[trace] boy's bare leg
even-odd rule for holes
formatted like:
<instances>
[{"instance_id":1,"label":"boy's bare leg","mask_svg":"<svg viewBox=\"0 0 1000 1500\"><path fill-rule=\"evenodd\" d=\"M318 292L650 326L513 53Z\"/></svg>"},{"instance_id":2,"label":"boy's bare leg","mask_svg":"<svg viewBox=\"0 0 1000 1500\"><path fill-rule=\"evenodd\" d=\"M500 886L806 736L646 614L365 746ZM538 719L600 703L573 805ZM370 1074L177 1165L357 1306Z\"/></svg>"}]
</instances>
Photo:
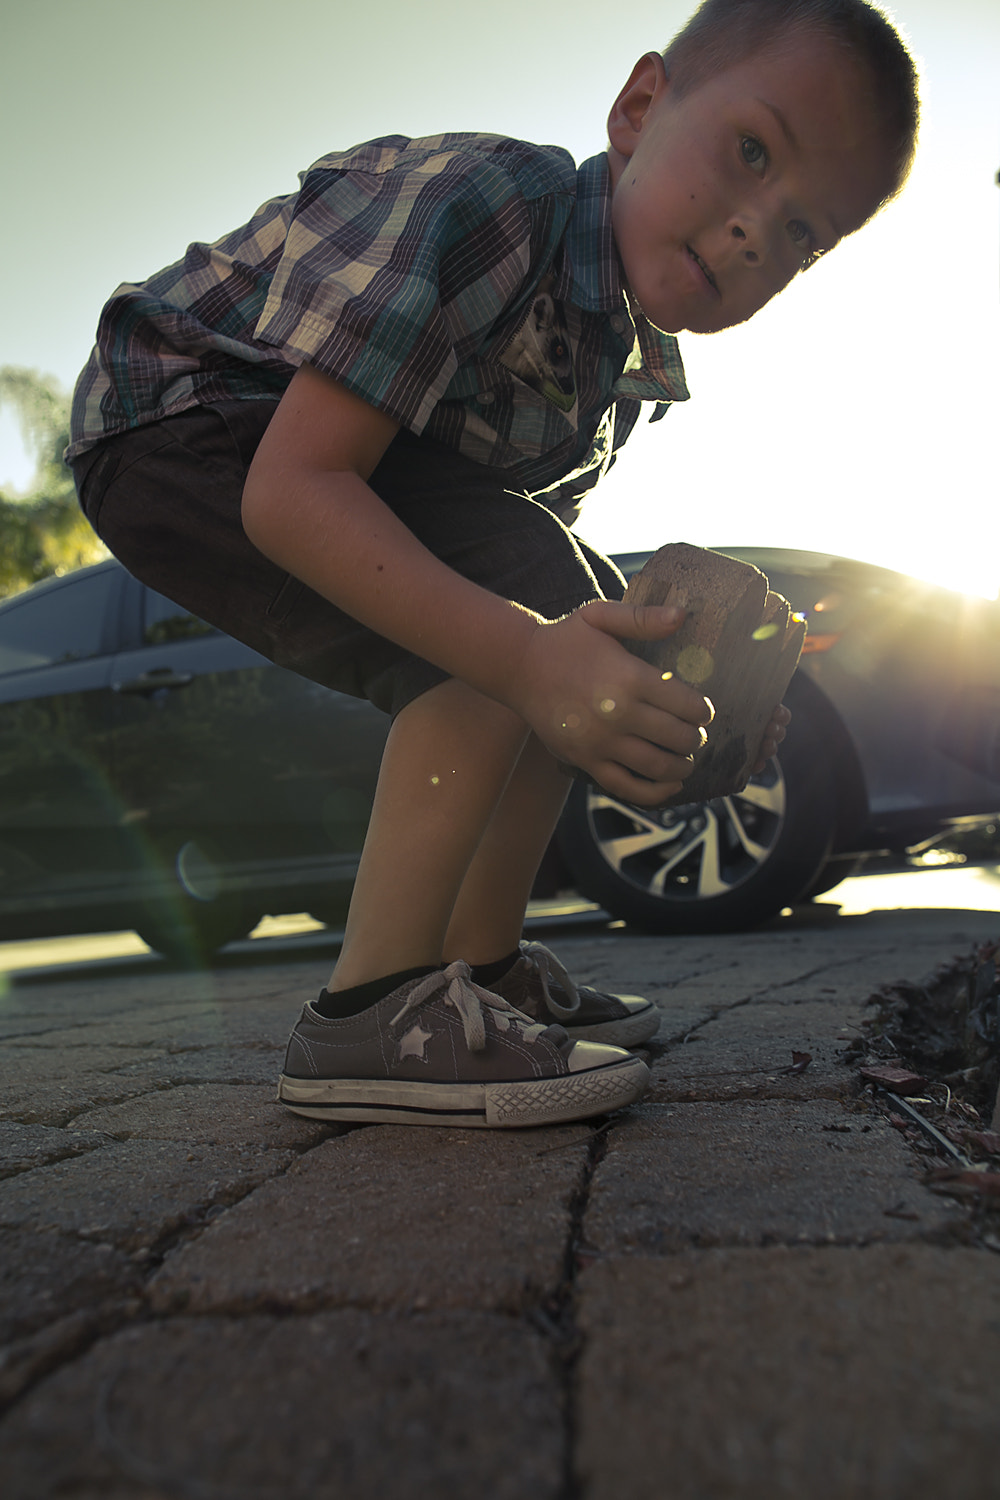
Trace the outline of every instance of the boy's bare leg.
<instances>
[{"instance_id":1,"label":"boy's bare leg","mask_svg":"<svg viewBox=\"0 0 1000 1500\"><path fill-rule=\"evenodd\" d=\"M413 699L395 718L385 748L372 815L355 884L342 951L328 989L341 990L421 965L439 966L443 959L446 934L471 861L499 802L529 731L518 715L454 678Z\"/></svg>"},{"instance_id":2,"label":"boy's bare leg","mask_svg":"<svg viewBox=\"0 0 1000 1500\"><path fill-rule=\"evenodd\" d=\"M516 951L522 936L525 911L535 877L569 792L572 780L533 734L526 743L462 883L444 942L444 960L463 959L471 965L492 963Z\"/></svg>"},{"instance_id":3,"label":"boy's bare leg","mask_svg":"<svg viewBox=\"0 0 1000 1500\"><path fill-rule=\"evenodd\" d=\"M553 834L572 784L570 777L532 733L528 739L472 861L460 891L444 942L444 960L463 959L471 965L491 964L516 951L522 936L525 911L537 871ZM791 713L779 704L765 732L760 760L753 770L761 770L783 739Z\"/></svg>"}]
</instances>

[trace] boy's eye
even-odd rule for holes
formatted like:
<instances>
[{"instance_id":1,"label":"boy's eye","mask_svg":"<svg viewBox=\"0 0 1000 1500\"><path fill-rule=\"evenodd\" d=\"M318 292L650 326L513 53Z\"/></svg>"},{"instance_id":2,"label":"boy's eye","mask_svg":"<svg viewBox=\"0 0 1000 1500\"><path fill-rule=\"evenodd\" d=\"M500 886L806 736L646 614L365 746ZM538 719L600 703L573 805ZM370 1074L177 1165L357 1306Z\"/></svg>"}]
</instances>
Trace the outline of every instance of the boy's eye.
<instances>
[{"instance_id":1,"label":"boy's eye","mask_svg":"<svg viewBox=\"0 0 1000 1500\"><path fill-rule=\"evenodd\" d=\"M750 136L743 136L740 141L740 151L743 161L753 170L759 174L763 172L767 163L767 153L760 141Z\"/></svg>"},{"instance_id":2,"label":"boy's eye","mask_svg":"<svg viewBox=\"0 0 1000 1500\"><path fill-rule=\"evenodd\" d=\"M803 256L802 269L807 268L817 260L821 252L816 248L812 233L808 225L799 220L793 220L788 223L788 231L797 249L801 251Z\"/></svg>"}]
</instances>

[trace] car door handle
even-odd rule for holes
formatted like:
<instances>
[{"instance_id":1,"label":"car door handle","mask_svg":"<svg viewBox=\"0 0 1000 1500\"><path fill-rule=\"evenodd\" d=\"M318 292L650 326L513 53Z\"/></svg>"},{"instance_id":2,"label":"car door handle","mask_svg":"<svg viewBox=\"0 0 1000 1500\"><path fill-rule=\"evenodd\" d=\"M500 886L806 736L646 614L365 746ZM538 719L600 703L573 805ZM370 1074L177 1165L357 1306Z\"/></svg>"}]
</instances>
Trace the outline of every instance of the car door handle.
<instances>
[{"instance_id":1,"label":"car door handle","mask_svg":"<svg viewBox=\"0 0 1000 1500\"><path fill-rule=\"evenodd\" d=\"M138 677L113 684L114 691L125 694L151 694L161 690L185 687L194 680L194 674L190 673L176 672L169 668L161 668L142 673Z\"/></svg>"}]
</instances>

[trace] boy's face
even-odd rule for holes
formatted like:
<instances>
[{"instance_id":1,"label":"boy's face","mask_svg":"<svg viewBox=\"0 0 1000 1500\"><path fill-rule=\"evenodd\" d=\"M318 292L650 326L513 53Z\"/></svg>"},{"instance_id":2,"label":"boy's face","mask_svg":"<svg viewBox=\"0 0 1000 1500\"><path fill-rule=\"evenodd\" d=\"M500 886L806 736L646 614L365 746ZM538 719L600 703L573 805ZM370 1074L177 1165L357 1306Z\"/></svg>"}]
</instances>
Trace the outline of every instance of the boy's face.
<instances>
[{"instance_id":1,"label":"boy's face","mask_svg":"<svg viewBox=\"0 0 1000 1500\"><path fill-rule=\"evenodd\" d=\"M746 321L813 259L865 222L891 186L888 154L864 95L856 64L819 35L801 31L711 77L678 98L656 53L641 59L613 108L609 122L613 228L629 292L649 320L662 331L713 332Z\"/></svg>"}]
</instances>

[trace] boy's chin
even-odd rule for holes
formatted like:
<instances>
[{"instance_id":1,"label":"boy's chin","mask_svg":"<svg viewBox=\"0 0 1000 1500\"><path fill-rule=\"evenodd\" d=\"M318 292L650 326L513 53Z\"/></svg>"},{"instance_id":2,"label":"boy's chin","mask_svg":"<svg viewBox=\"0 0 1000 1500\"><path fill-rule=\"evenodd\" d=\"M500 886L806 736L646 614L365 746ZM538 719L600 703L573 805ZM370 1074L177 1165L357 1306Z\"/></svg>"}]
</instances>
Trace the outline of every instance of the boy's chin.
<instances>
[{"instance_id":1,"label":"boy's chin","mask_svg":"<svg viewBox=\"0 0 1000 1500\"><path fill-rule=\"evenodd\" d=\"M682 333L707 334L718 332L746 319L742 317L727 320L720 306L695 308L681 306L674 308L655 308L651 311L629 289L628 296L629 303L655 329L664 335L676 335Z\"/></svg>"},{"instance_id":2,"label":"boy's chin","mask_svg":"<svg viewBox=\"0 0 1000 1500\"><path fill-rule=\"evenodd\" d=\"M690 314L685 318L670 319L670 327L662 325L652 318L647 319L661 332L667 334L689 333L694 335L707 336L726 331L750 320L759 309L755 307L741 312L732 311L728 312L718 308L707 314Z\"/></svg>"}]
</instances>

